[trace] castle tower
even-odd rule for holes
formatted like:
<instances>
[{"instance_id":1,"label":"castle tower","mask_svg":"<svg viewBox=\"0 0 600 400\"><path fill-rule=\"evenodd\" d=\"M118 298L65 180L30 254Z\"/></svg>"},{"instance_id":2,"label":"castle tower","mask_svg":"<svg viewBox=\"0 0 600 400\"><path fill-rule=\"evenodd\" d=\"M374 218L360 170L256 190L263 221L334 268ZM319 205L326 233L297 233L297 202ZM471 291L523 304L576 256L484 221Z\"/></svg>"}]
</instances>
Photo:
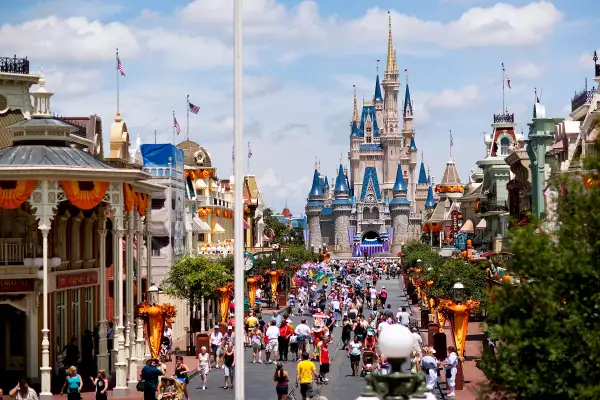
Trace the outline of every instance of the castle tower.
<instances>
[{"instance_id":1,"label":"castle tower","mask_svg":"<svg viewBox=\"0 0 600 400\"><path fill-rule=\"evenodd\" d=\"M393 45L392 36L391 15L388 11L388 36L387 59L386 67L384 77L382 83L385 95L384 104L384 123L386 134L389 136L399 136L398 123L398 94L400 86L399 75L399 70L397 65L396 54Z\"/></svg>"},{"instance_id":2,"label":"castle tower","mask_svg":"<svg viewBox=\"0 0 600 400\"><path fill-rule=\"evenodd\" d=\"M415 134L413 124L413 104L411 99L408 76L408 70L405 68L406 77L405 94L403 104L403 120L402 139L403 137L402 147L406 146L408 151L408 189L409 187L408 197L413 205L413 211L417 211L415 206L416 202L416 175L417 153L417 148L415 142Z\"/></svg>"},{"instance_id":3,"label":"castle tower","mask_svg":"<svg viewBox=\"0 0 600 400\"><path fill-rule=\"evenodd\" d=\"M377 63L376 79L374 92L373 103L375 107L375 111L377 122L379 127L385 127L384 120L384 99L382 95L381 89L381 85L379 77L379 67ZM384 128L384 133L386 131Z\"/></svg>"},{"instance_id":4,"label":"castle tower","mask_svg":"<svg viewBox=\"0 0 600 400\"><path fill-rule=\"evenodd\" d=\"M392 244L392 253L396 254L401 250L402 244L409 236L409 217L411 205L407 197L408 188L407 188L404 177L401 164L398 163L395 183L392 191L393 193L393 198L390 202L389 207L394 232Z\"/></svg>"},{"instance_id":5,"label":"castle tower","mask_svg":"<svg viewBox=\"0 0 600 400\"><path fill-rule=\"evenodd\" d=\"M332 206L334 217L334 232L336 253L351 253L351 245L348 238L348 229L350 225L350 216L352 209L352 201L349 197L350 191L347 183L347 179L342 164L340 163L334 189L334 199L332 202Z\"/></svg>"},{"instance_id":6,"label":"castle tower","mask_svg":"<svg viewBox=\"0 0 600 400\"><path fill-rule=\"evenodd\" d=\"M419 174L418 179L415 186L415 190L414 213L421 213L424 209L428 194L429 181L425 167L423 157L422 155L422 160L420 166L420 170Z\"/></svg>"},{"instance_id":7,"label":"castle tower","mask_svg":"<svg viewBox=\"0 0 600 400\"><path fill-rule=\"evenodd\" d=\"M358 112L357 103L356 88L354 85L353 109L353 113L352 118L350 124L350 148L349 157L350 167L350 171L357 171L359 166L360 160L360 145L363 139L360 135L359 128L360 121L360 117ZM354 187L356 177L353 172L350 176L350 187Z\"/></svg>"},{"instance_id":8,"label":"castle tower","mask_svg":"<svg viewBox=\"0 0 600 400\"><path fill-rule=\"evenodd\" d=\"M321 212L324 207L324 199L322 183L320 174L317 168L315 168L311 190L308 195L306 207L306 214L310 234L308 248L317 251L320 249L323 243L322 239L320 222Z\"/></svg>"},{"instance_id":9,"label":"castle tower","mask_svg":"<svg viewBox=\"0 0 600 400\"><path fill-rule=\"evenodd\" d=\"M424 205L425 209L430 210L434 208L435 208L436 203L434 198L432 186L429 186L427 190L427 196L426 201Z\"/></svg>"}]
</instances>

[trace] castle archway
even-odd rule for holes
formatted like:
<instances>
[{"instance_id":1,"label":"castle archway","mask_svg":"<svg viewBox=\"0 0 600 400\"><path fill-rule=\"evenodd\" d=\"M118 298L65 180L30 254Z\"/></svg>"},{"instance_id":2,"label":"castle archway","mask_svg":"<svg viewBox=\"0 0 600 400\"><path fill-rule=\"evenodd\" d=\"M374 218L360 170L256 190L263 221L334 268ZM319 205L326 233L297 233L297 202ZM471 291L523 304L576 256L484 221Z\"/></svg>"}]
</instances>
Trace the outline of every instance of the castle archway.
<instances>
[{"instance_id":1,"label":"castle archway","mask_svg":"<svg viewBox=\"0 0 600 400\"><path fill-rule=\"evenodd\" d=\"M372 244L381 242L381 238L379 233L375 231L370 230L363 233L361 240L361 242L374 243Z\"/></svg>"}]
</instances>

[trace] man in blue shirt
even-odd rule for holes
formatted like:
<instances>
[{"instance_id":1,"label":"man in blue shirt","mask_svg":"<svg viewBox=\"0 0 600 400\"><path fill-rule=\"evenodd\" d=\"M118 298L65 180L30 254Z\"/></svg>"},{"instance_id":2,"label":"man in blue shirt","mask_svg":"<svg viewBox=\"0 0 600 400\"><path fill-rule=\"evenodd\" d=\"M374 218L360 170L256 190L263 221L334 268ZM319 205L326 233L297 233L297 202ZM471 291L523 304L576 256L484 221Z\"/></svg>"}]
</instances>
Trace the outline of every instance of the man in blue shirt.
<instances>
[{"instance_id":1,"label":"man in blue shirt","mask_svg":"<svg viewBox=\"0 0 600 400\"><path fill-rule=\"evenodd\" d=\"M159 366L158 360L154 359L150 359L142 369L141 374L141 378L144 382L144 400L155 400L157 395L159 377L162 375L162 371Z\"/></svg>"}]
</instances>

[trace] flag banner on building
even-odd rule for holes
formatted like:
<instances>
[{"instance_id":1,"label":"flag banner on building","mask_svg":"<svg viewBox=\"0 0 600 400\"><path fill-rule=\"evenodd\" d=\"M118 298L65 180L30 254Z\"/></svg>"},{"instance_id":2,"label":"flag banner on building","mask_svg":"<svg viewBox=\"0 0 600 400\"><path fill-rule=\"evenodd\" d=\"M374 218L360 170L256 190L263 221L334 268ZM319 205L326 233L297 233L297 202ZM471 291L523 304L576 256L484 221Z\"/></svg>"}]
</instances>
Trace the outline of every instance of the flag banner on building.
<instances>
[{"instance_id":1,"label":"flag banner on building","mask_svg":"<svg viewBox=\"0 0 600 400\"><path fill-rule=\"evenodd\" d=\"M308 249L309 249L310 241L310 232L308 229L304 229L303 231L303 235L305 244L305 248Z\"/></svg>"},{"instance_id":2,"label":"flag banner on building","mask_svg":"<svg viewBox=\"0 0 600 400\"><path fill-rule=\"evenodd\" d=\"M350 244L351 245L353 243L355 234L356 232L356 227L349 227L347 228L348 236L348 244Z\"/></svg>"},{"instance_id":3,"label":"flag banner on building","mask_svg":"<svg viewBox=\"0 0 600 400\"><path fill-rule=\"evenodd\" d=\"M117 55L117 69L121 75L122 76L126 76L126 74L124 70L121 62L119 57Z\"/></svg>"},{"instance_id":4,"label":"flag banner on building","mask_svg":"<svg viewBox=\"0 0 600 400\"><path fill-rule=\"evenodd\" d=\"M248 156L249 160L251 158L253 154L251 150L250 142L248 142Z\"/></svg>"},{"instance_id":5,"label":"flag banner on building","mask_svg":"<svg viewBox=\"0 0 600 400\"><path fill-rule=\"evenodd\" d=\"M173 128L174 128L177 135L179 135L181 130L180 126L175 116L173 116Z\"/></svg>"},{"instance_id":6,"label":"flag banner on building","mask_svg":"<svg viewBox=\"0 0 600 400\"><path fill-rule=\"evenodd\" d=\"M454 145L452 132L450 130L450 146L453 146Z\"/></svg>"},{"instance_id":7,"label":"flag banner on building","mask_svg":"<svg viewBox=\"0 0 600 400\"><path fill-rule=\"evenodd\" d=\"M511 89L511 79L509 75L506 75L506 79L508 88Z\"/></svg>"},{"instance_id":8,"label":"flag banner on building","mask_svg":"<svg viewBox=\"0 0 600 400\"><path fill-rule=\"evenodd\" d=\"M394 243L394 239L395 229L393 227L389 227L391 228L388 228L388 239L389 243Z\"/></svg>"},{"instance_id":9,"label":"flag banner on building","mask_svg":"<svg viewBox=\"0 0 600 400\"><path fill-rule=\"evenodd\" d=\"M198 114L200 109L200 107L193 104L194 103L189 102L189 111L195 114Z\"/></svg>"}]
</instances>

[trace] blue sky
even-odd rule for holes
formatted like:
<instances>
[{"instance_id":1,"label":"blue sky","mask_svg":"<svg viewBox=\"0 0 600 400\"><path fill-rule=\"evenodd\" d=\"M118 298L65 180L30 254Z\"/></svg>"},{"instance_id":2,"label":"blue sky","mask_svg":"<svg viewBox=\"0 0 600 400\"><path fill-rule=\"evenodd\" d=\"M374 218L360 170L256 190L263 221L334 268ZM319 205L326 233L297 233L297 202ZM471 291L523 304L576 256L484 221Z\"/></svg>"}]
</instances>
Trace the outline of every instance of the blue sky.
<instances>
[{"instance_id":1,"label":"blue sky","mask_svg":"<svg viewBox=\"0 0 600 400\"><path fill-rule=\"evenodd\" d=\"M324 174L334 175L341 153L347 154L352 103L352 84L368 99L372 97L377 59L385 60L387 40L387 13L390 9L399 68L408 69L414 108L417 147L424 152L425 162L438 180L449 157L449 129L455 139L453 152L464 182L484 151L483 132L489 132L493 114L502 109L502 62L512 81L512 90L506 90L506 106L517 115L518 128L527 131L536 86L550 117L568 117L570 99L593 73L592 53L598 46L597 31L600 15L600 3L593 0L522 1L460 0L381 1L377 2L330 0L245 0L245 134L253 149L249 171L257 176L267 203L280 210L287 201L294 214L302 214L316 157L320 158ZM228 177L231 171L232 119L232 0L113 1L109 0L24 0L4 3L0 23L0 55L28 56L36 70L44 67L48 88L55 93L52 110L61 114L82 116L95 113L103 117L106 142L110 123L116 111L114 48L118 47L127 76L121 80L121 112L134 138L139 134L144 142L153 142L156 129L159 143L172 141L172 114L174 110L183 129L178 141L186 138L186 94L202 111L190 117L189 137L209 149L221 177Z\"/></svg>"}]
</instances>

